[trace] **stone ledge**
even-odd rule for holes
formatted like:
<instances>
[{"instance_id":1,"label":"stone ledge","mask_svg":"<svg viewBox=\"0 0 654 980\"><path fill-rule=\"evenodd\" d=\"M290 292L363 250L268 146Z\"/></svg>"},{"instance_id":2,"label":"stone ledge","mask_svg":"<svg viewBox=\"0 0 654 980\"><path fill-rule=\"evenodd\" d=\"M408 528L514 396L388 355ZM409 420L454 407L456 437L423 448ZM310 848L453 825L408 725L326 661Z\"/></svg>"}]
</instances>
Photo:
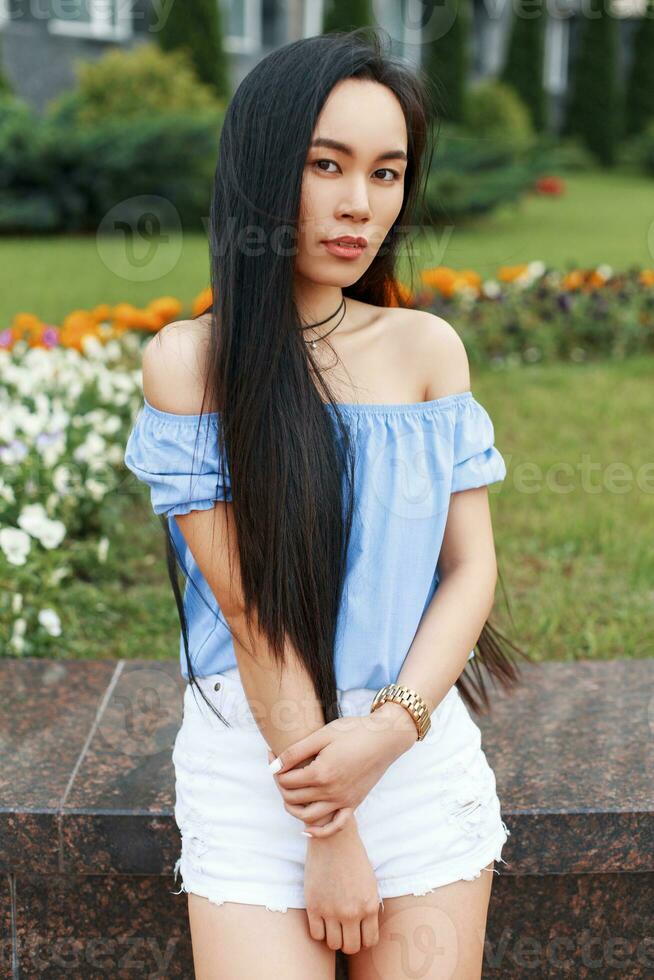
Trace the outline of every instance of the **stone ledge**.
<instances>
[{"instance_id":1,"label":"stone ledge","mask_svg":"<svg viewBox=\"0 0 654 980\"><path fill-rule=\"evenodd\" d=\"M2 700L2 760L0 764L0 870L48 873L170 875L179 846L174 814L174 773L171 756L174 737L181 722L184 685L177 661L58 661L5 659L0 661L0 696ZM524 667L524 685L510 697L495 690L491 714L473 718L482 730L482 745L496 776L504 820L512 833L504 849L503 874L563 874L654 871L654 806L652 750L654 723L654 660L617 660L604 662L548 663Z\"/></svg>"},{"instance_id":2,"label":"stone ledge","mask_svg":"<svg viewBox=\"0 0 654 980\"><path fill-rule=\"evenodd\" d=\"M171 870L179 852L179 833L174 820L173 742L181 720L184 683L177 661L84 662L0 659L0 871L0 919L4 939L0 953L0 974L10 976L193 976L193 967L185 895L176 893ZM654 975L651 910L654 899L654 805L652 751L654 720L654 660L526 664L523 686L510 697L495 690L491 714L473 718L482 730L482 746L495 772L504 821L511 831L494 881L487 926L483 979L524 980L525 975L639 978ZM337 980L347 980L346 957L337 954Z\"/></svg>"}]
</instances>

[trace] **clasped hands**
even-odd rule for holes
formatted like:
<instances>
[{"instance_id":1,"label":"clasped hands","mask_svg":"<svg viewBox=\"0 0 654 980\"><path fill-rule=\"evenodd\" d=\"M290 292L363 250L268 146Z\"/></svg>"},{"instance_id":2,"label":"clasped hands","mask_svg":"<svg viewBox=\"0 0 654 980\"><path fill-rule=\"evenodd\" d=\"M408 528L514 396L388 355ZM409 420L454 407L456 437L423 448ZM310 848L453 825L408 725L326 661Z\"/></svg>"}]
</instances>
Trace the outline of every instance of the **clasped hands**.
<instances>
[{"instance_id":1,"label":"clasped hands","mask_svg":"<svg viewBox=\"0 0 654 980\"><path fill-rule=\"evenodd\" d=\"M416 742L416 731L412 721L400 705L383 705L372 715L339 717L285 748L278 757L282 767L273 776L283 797L285 809L292 815L302 820L313 837L328 837L342 829L358 807L392 762ZM269 764L275 759L274 753L268 749ZM324 821L331 814L331 819L320 827L315 821ZM307 759L313 760L305 765L298 765Z\"/></svg>"}]
</instances>

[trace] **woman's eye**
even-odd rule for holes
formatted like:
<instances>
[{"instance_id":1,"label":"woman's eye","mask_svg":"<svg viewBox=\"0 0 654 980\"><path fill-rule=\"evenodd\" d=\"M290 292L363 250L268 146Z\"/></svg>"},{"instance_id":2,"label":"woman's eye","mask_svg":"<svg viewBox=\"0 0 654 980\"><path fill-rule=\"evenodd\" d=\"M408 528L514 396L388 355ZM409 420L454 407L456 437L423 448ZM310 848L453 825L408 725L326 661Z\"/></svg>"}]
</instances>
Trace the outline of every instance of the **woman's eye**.
<instances>
[{"instance_id":1,"label":"woman's eye","mask_svg":"<svg viewBox=\"0 0 654 980\"><path fill-rule=\"evenodd\" d=\"M381 168L374 172L377 173L387 173L391 175L390 178L383 178L382 182L390 183L401 179L401 174L398 172L390 168ZM326 173L335 171L328 171L319 165L323 164L332 165L338 168L338 164L334 161L327 159L321 159L313 162L313 166L319 168Z\"/></svg>"},{"instance_id":2,"label":"woman's eye","mask_svg":"<svg viewBox=\"0 0 654 980\"><path fill-rule=\"evenodd\" d=\"M389 173L392 177L390 179L386 179L385 182L392 182L400 179L401 175L396 171L392 169L388 168L382 168L376 172L378 173L383 172Z\"/></svg>"},{"instance_id":3,"label":"woman's eye","mask_svg":"<svg viewBox=\"0 0 654 980\"><path fill-rule=\"evenodd\" d=\"M314 166L318 167L321 164L334 164L334 166L338 166L335 162L327 159L322 159L314 162ZM326 171L322 170L324 171L322 172L328 172Z\"/></svg>"}]
</instances>

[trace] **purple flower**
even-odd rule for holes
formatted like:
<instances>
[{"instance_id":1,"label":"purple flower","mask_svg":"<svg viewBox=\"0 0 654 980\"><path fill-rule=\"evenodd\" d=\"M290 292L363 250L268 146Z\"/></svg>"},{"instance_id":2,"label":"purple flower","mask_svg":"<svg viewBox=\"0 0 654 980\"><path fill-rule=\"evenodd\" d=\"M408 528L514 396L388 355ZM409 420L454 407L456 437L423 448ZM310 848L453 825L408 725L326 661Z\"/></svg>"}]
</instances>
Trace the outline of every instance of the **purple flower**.
<instances>
[{"instance_id":1,"label":"purple flower","mask_svg":"<svg viewBox=\"0 0 654 980\"><path fill-rule=\"evenodd\" d=\"M57 328L53 326L49 326L44 329L42 336L43 343L48 347L56 346L59 342L59 332Z\"/></svg>"},{"instance_id":2,"label":"purple flower","mask_svg":"<svg viewBox=\"0 0 654 980\"><path fill-rule=\"evenodd\" d=\"M9 347L12 341L12 334L11 329L8 328L0 332L0 348Z\"/></svg>"}]
</instances>

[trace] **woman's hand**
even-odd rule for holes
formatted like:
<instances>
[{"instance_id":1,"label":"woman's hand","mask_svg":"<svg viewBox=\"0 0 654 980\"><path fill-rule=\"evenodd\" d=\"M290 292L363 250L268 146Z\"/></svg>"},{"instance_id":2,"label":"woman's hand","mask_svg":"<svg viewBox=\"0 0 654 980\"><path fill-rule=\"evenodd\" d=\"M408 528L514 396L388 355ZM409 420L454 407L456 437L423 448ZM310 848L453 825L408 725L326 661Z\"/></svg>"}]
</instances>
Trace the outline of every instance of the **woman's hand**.
<instances>
[{"instance_id":1,"label":"woman's hand","mask_svg":"<svg viewBox=\"0 0 654 980\"><path fill-rule=\"evenodd\" d=\"M345 954L356 954L361 948L375 945L379 939L379 896L376 878L358 831L354 817L350 817L341 831L326 840L308 840L304 876L304 887L310 933L314 939L325 941L331 950L342 949Z\"/></svg>"},{"instance_id":2,"label":"woman's hand","mask_svg":"<svg viewBox=\"0 0 654 980\"><path fill-rule=\"evenodd\" d=\"M307 829L315 837L328 837L341 829L393 761L416 742L416 730L412 719L401 705L386 703L371 714L338 718L289 746L278 757L282 765L274 777L282 794L286 810L305 822ZM297 765L313 755L313 761L303 766ZM329 823L324 821L331 813L334 817ZM275 758L270 751L269 759Z\"/></svg>"}]
</instances>

